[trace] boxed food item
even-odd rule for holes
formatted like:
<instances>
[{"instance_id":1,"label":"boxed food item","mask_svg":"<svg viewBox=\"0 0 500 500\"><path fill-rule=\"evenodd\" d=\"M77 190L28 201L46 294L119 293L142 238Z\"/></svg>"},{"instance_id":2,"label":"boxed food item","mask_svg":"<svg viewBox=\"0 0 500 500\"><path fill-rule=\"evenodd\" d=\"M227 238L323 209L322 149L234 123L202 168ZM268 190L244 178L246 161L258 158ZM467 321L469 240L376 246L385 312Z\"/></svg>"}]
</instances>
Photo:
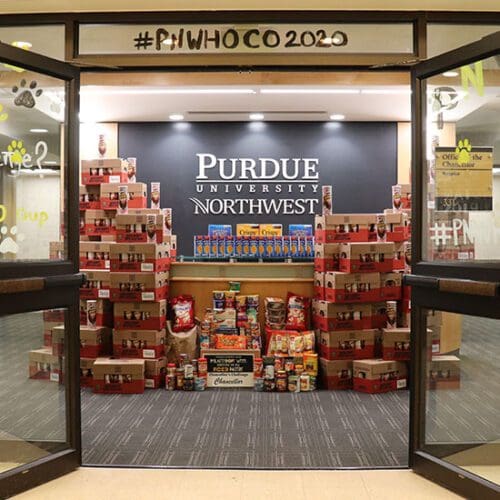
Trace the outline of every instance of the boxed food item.
<instances>
[{"instance_id":1,"label":"boxed food item","mask_svg":"<svg viewBox=\"0 0 500 500\"><path fill-rule=\"evenodd\" d=\"M79 206L80 210L89 210L87 209L97 210L101 209L100 195L100 191L99 186L85 185L79 187Z\"/></svg>"},{"instance_id":2,"label":"boxed food item","mask_svg":"<svg viewBox=\"0 0 500 500\"><path fill-rule=\"evenodd\" d=\"M83 160L81 162L82 185L98 185L104 183L125 183L129 181L128 176L129 164L127 161L120 158L111 159L101 158L103 159Z\"/></svg>"},{"instance_id":3,"label":"boxed food item","mask_svg":"<svg viewBox=\"0 0 500 500\"><path fill-rule=\"evenodd\" d=\"M288 234L291 236L301 237L305 237L307 236L312 237L313 235L313 226L310 224L290 224L289 227Z\"/></svg>"},{"instance_id":4,"label":"boxed food item","mask_svg":"<svg viewBox=\"0 0 500 500\"><path fill-rule=\"evenodd\" d=\"M52 353L54 356L61 357L65 355L64 349L65 329L65 325L57 325L52 330L51 339L51 343Z\"/></svg>"},{"instance_id":5,"label":"boxed food item","mask_svg":"<svg viewBox=\"0 0 500 500\"><path fill-rule=\"evenodd\" d=\"M51 347L52 345L52 329L57 326L64 325L64 322L57 321L53 322L49 321L44 321L43 324L43 343L44 347Z\"/></svg>"},{"instance_id":6,"label":"boxed food item","mask_svg":"<svg viewBox=\"0 0 500 500\"><path fill-rule=\"evenodd\" d=\"M166 357L162 357L157 359L145 359L145 388L155 389L160 388L165 386L166 366Z\"/></svg>"},{"instance_id":7,"label":"boxed food item","mask_svg":"<svg viewBox=\"0 0 500 500\"><path fill-rule=\"evenodd\" d=\"M314 245L314 267L315 271L319 272L338 271L339 267L340 244L332 243L334 244L318 244L318 243Z\"/></svg>"},{"instance_id":8,"label":"boxed food item","mask_svg":"<svg viewBox=\"0 0 500 500\"><path fill-rule=\"evenodd\" d=\"M64 322L65 320L65 309L47 309L42 312L42 317L44 322Z\"/></svg>"},{"instance_id":9,"label":"boxed food item","mask_svg":"<svg viewBox=\"0 0 500 500\"><path fill-rule=\"evenodd\" d=\"M428 386L430 390L443 389L460 389L460 360L457 356L451 355L434 355L429 363L428 368Z\"/></svg>"},{"instance_id":10,"label":"boxed food item","mask_svg":"<svg viewBox=\"0 0 500 500\"><path fill-rule=\"evenodd\" d=\"M320 356L328 360L351 359L367 359L375 357L380 343L380 331L377 329L369 329L367 330L341 331L320 332Z\"/></svg>"},{"instance_id":11,"label":"boxed food item","mask_svg":"<svg viewBox=\"0 0 500 500\"><path fill-rule=\"evenodd\" d=\"M63 359L57 356L53 355L51 348L43 348L35 350L29 351L29 378L33 379L46 380L54 382L62 383L63 375Z\"/></svg>"},{"instance_id":12,"label":"boxed food item","mask_svg":"<svg viewBox=\"0 0 500 500\"><path fill-rule=\"evenodd\" d=\"M236 329L237 312L235 308L226 308L222 309L213 309L214 317L214 322L218 331L227 330L231 330Z\"/></svg>"},{"instance_id":13,"label":"boxed food item","mask_svg":"<svg viewBox=\"0 0 500 500\"><path fill-rule=\"evenodd\" d=\"M114 211L94 210L86 210L84 213L84 230L86 235L91 236L112 235L116 234L116 218Z\"/></svg>"},{"instance_id":14,"label":"boxed food item","mask_svg":"<svg viewBox=\"0 0 500 500\"><path fill-rule=\"evenodd\" d=\"M123 330L113 329L113 355L116 357L153 359L159 358L165 354L165 346L166 330Z\"/></svg>"},{"instance_id":15,"label":"boxed food item","mask_svg":"<svg viewBox=\"0 0 500 500\"><path fill-rule=\"evenodd\" d=\"M80 357L80 387L93 387L93 367L95 359L93 358L84 358Z\"/></svg>"},{"instance_id":16,"label":"boxed food item","mask_svg":"<svg viewBox=\"0 0 500 500\"><path fill-rule=\"evenodd\" d=\"M242 335L220 334L215 334L215 348L222 350L243 350L247 348L247 341L246 336Z\"/></svg>"},{"instance_id":17,"label":"boxed food item","mask_svg":"<svg viewBox=\"0 0 500 500\"><path fill-rule=\"evenodd\" d=\"M225 238L227 236L232 236L232 225L228 224L209 224L208 227L208 233L209 237L221 238Z\"/></svg>"},{"instance_id":18,"label":"boxed food item","mask_svg":"<svg viewBox=\"0 0 500 500\"><path fill-rule=\"evenodd\" d=\"M92 269L96 270L99 269L110 269L110 247L111 243L107 242L102 242L80 241L80 254L79 261L81 270Z\"/></svg>"},{"instance_id":19,"label":"boxed food item","mask_svg":"<svg viewBox=\"0 0 500 500\"><path fill-rule=\"evenodd\" d=\"M99 358L95 360L93 367L94 381L93 388L95 393L132 394L143 393L145 388L145 361L142 359L127 359Z\"/></svg>"},{"instance_id":20,"label":"boxed food item","mask_svg":"<svg viewBox=\"0 0 500 500\"><path fill-rule=\"evenodd\" d=\"M338 304L320 300L313 300L312 311L313 309L313 324L315 328L326 331L337 330L355 330L368 329L372 327L371 322L371 315L372 313L370 304Z\"/></svg>"},{"instance_id":21,"label":"boxed food item","mask_svg":"<svg viewBox=\"0 0 500 500\"><path fill-rule=\"evenodd\" d=\"M111 353L111 329L106 327L98 327L94 328L85 326L80 326L80 357L87 358L95 358L107 355ZM62 325L53 329L52 336L53 340L52 347L53 354L57 356L64 356L64 349L65 327Z\"/></svg>"},{"instance_id":22,"label":"boxed food item","mask_svg":"<svg viewBox=\"0 0 500 500\"><path fill-rule=\"evenodd\" d=\"M165 328L166 324L166 300L152 303L147 302L133 303L114 303L114 325L116 329L147 330L161 330Z\"/></svg>"},{"instance_id":23,"label":"boxed food item","mask_svg":"<svg viewBox=\"0 0 500 500\"><path fill-rule=\"evenodd\" d=\"M49 242L49 259L52 260L63 260L65 257L65 243L62 241L53 241Z\"/></svg>"},{"instance_id":24,"label":"boxed food item","mask_svg":"<svg viewBox=\"0 0 500 500\"><path fill-rule=\"evenodd\" d=\"M397 211L404 209L411 209L411 184L398 184L392 186L392 201L393 209Z\"/></svg>"},{"instance_id":25,"label":"boxed food item","mask_svg":"<svg viewBox=\"0 0 500 500\"><path fill-rule=\"evenodd\" d=\"M239 236L259 236L260 233L260 229L259 224L237 224L236 227L236 235Z\"/></svg>"},{"instance_id":26,"label":"boxed food item","mask_svg":"<svg viewBox=\"0 0 500 500\"><path fill-rule=\"evenodd\" d=\"M259 227L259 231L261 236L282 236L283 234L283 228L282 224L260 224Z\"/></svg>"},{"instance_id":27,"label":"boxed food item","mask_svg":"<svg viewBox=\"0 0 500 500\"><path fill-rule=\"evenodd\" d=\"M387 213L387 212L383 214L385 223L386 237L385 241L390 242L401 242L407 240L410 236L409 226L406 219L405 214L399 212Z\"/></svg>"},{"instance_id":28,"label":"boxed food item","mask_svg":"<svg viewBox=\"0 0 500 500\"><path fill-rule=\"evenodd\" d=\"M353 361L353 389L356 391L374 394L388 392L399 389L407 388L407 368L406 363L398 361L389 361L378 359L368 359L366 360L359 360Z\"/></svg>"},{"instance_id":29,"label":"boxed food item","mask_svg":"<svg viewBox=\"0 0 500 500\"><path fill-rule=\"evenodd\" d=\"M332 215L315 216L315 238L317 243L330 243L353 242L359 242L368 241L369 233L369 224L372 217L370 214L336 214Z\"/></svg>"},{"instance_id":30,"label":"boxed food item","mask_svg":"<svg viewBox=\"0 0 500 500\"><path fill-rule=\"evenodd\" d=\"M372 302L380 299L380 273L369 273L353 274L338 272L327 272L325 275L325 300L338 303Z\"/></svg>"},{"instance_id":31,"label":"boxed food item","mask_svg":"<svg viewBox=\"0 0 500 500\"><path fill-rule=\"evenodd\" d=\"M147 208L147 186L143 183L128 183L124 184L110 183L104 183L100 185L100 192L101 208L107 210L112 209L110 210L119 209L119 193L121 187L127 187L128 201L127 205L129 209L134 208L138 209Z\"/></svg>"},{"instance_id":32,"label":"boxed food item","mask_svg":"<svg viewBox=\"0 0 500 500\"><path fill-rule=\"evenodd\" d=\"M397 300L401 299L402 295L402 273L392 272L394 273L381 273L380 276L381 287L380 290L380 298L384 300Z\"/></svg>"},{"instance_id":33,"label":"boxed food item","mask_svg":"<svg viewBox=\"0 0 500 500\"><path fill-rule=\"evenodd\" d=\"M354 363L350 360L329 360L321 357L319 360L320 366L320 375L323 389L332 390L337 390L352 389L352 365Z\"/></svg>"},{"instance_id":34,"label":"boxed food item","mask_svg":"<svg viewBox=\"0 0 500 500\"><path fill-rule=\"evenodd\" d=\"M112 326L113 319L112 306L108 299L80 299L80 325L84 326L95 327Z\"/></svg>"},{"instance_id":35,"label":"boxed food item","mask_svg":"<svg viewBox=\"0 0 500 500\"><path fill-rule=\"evenodd\" d=\"M371 328L386 328L388 321L388 304L390 301L385 302L378 302L370 304L371 312Z\"/></svg>"},{"instance_id":36,"label":"boxed food item","mask_svg":"<svg viewBox=\"0 0 500 500\"><path fill-rule=\"evenodd\" d=\"M85 282L80 287L80 299L110 299L110 272L107 270L95 270L93 271L85 271Z\"/></svg>"},{"instance_id":37,"label":"boxed food item","mask_svg":"<svg viewBox=\"0 0 500 500\"><path fill-rule=\"evenodd\" d=\"M116 224L117 242L122 243L162 243L164 240L164 228L163 215L157 215L151 214L145 215L125 214L116 216Z\"/></svg>"},{"instance_id":38,"label":"boxed food item","mask_svg":"<svg viewBox=\"0 0 500 500\"><path fill-rule=\"evenodd\" d=\"M325 300L325 273L319 272L315 272L314 275L314 298L321 300Z\"/></svg>"},{"instance_id":39,"label":"boxed food item","mask_svg":"<svg viewBox=\"0 0 500 500\"><path fill-rule=\"evenodd\" d=\"M136 244L116 243L110 247L110 256L111 260L110 265L113 272L121 271L124 272L161 272L168 271L170 266L170 246L166 243L140 243Z\"/></svg>"},{"instance_id":40,"label":"boxed food item","mask_svg":"<svg viewBox=\"0 0 500 500\"><path fill-rule=\"evenodd\" d=\"M169 272L164 272L155 273L153 272L148 272L132 274L126 273L118 273L112 272L110 275L110 298L112 302L126 302L157 301L168 298L168 294Z\"/></svg>"},{"instance_id":41,"label":"boxed food item","mask_svg":"<svg viewBox=\"0 0 500 500\"><path fill-rule=\"evenodd\" d=\"M405 242L396 242L394 250L393 271L405 271Z\"/></svg>"},{"instance_id":42,"label":"boxed food item","mask_svg":"<svg viewBox=\"0 0 500 500\"><path fill-rule=\"evenodd\" d=\"M388 243L352 243L342 244L340 249L339 270L343 272L351 273L368 272L390 272L393 270L394 258L394 242Z\"/></svg>"},{"instance_id":43,"label":"boxed food item","mask_svg":"<svg viewBox=\"0 0 500 500\"><path fill-rule=\"evenodd\" d=\"M383 329L382 334L382 358L385 360L409 361L411 356L410 343L410 328L394 328L392 329Z\"/></svg>"}]
</instances>

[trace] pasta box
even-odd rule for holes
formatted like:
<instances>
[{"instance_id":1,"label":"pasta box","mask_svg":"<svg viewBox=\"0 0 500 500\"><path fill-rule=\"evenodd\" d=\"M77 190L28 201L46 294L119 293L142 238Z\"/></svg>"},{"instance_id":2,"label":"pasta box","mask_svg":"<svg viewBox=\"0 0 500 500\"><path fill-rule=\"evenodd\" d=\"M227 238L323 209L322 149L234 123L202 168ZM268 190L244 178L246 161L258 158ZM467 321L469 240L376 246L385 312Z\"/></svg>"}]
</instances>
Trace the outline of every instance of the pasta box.
<instances>
[{"instance_id":1,"label":"pasta box","mask_svg":"<svg viewBox=\"0 0 500 500\"><path fill-rule=\"evenodd\" d=\"M380 299L380 273L362 273L354 274L338 272L327 272L325 275L325 300L338 303L349 303L372 302Z\"/></svg>"},{"instance_id":2,"label":"pasta box","mask_svg":"<svg viewBox=\"0 0 500 500\"><path fill-rule=\"evenodd\" d=\"M340 249L339 270L343 272L351 273L370 272L390 272L393 270L394 250L394 242L388 243L354 243L342 244Z\"/></svg>"},{"instance_id":3,"label":"pasta box","mask_svg":"<svg viewBox=\"0 0 500 500\"><path fill-rule=\"evenodd\" d=\"M407 367L406 363L398 361L388 361L380 359L368 359L364 360L357 360L353 361L353 390L370 394L389 392L394 390L407 388Z\"/></svg>"},{"instance_id":4,"label":"pasta box","mask_svg":"<svg viewBox=\"0 0 500 500\"><path fill-rule=\"evenodd\" d=\"M84 214L84 231L87 236L116 235L116 218L115 211L95 210L86 210Z\"/></svg>"},{"instance_id":5,"label":"pasta box","mask_svg":"<svg viewBox=\"0 0 500 500\"><path fill-rule=\"evenodd\" d=\"M327 243L323 244L315 244L314 249L314 271L319 272L338 271L339 267L339 263L340 245L335 243Z\"/></svg>"},{"instance_id":6,"label":"pasta box","mask_svg":"<svg viewBox=\"0 0 500 500\"><path fill-rule=\"evenodd\" d=\"M81 167L82 183L85 185L98 185L104 183L128 183L128 172L129 164L126 160L119 158L101 158L103 159L81 160Z\"/></svg>"},{"instance_id":7,"label":"pasta box","mask_svg":"<svg viewBox=\"0 0 500 500\"><path fill-rule=\"evenodd\" d=\"M168 298L168 292L169 272L152 273L148 272L131 274L127 273L118 273L112 272L110 275L111 302L138 302L157 301Z\"/></svg>"},{"instance_id":8,"label":"pasta box","mask_svg":"<svg viewBox=\"0 0 500 500\"><path fill-rule=\"evenodd\" d=\"M114 325L116 329L147 330L161 330L165 328L166 324L166 301L162 300L158 302L118 303L114 303Z\"/></svg>"},{"instance_id":9,"label":"pasta box","mask_svg":"<svg viewBox=\"0 0 500 500\"><path fill-rule=\"evenodd\" d=\"M350 360L331 360L319 357L320 378L323 389L332 390L337 390L352 389L352 368L353 362Z\"/></svg>"},{"instance_id":10,"label":"pasta box","mask_svg":"<svg viewBox=\"0 0 500 500\"><path fill-rule=\"evenodd\" d=\"M165 330L123 330L113 329L113 355L116 357L154 359L159 358L165 354L165 341L166 335Z\"/></svg>"},{"instance_id":11,"label":"pasta box","mask_svg":"<svg viewBox=\"0 0 500 500\"><path fill-rule=\"evenodd\" d=\"M110 256L111 260L110 265L113 272L121 271L122 272L164 272L169 270L170 264L170 248L168 244L164 243L141 243L135 244L117 243L111 246L110 251Z\"/></svg>"},{"instance_id":12,"label":"pasta box","mask_svg":"<svg viewBox=\"0 0 500 500\"><path fill-rule=\"evenodd\" d=\"M90 209L97 210L101 209L100 192L99 186L84 185L79 187L79 206L80 210L86 210Z\"/></svg>"},{"instance_id":13,"label":"pasta box","mask_svg":"<svg viewBox=\"0 0 500 500\"><path fill-rule=\"evenodd\" d=\"M384 300L400 300L402 296L402 273L392 272L394 273L381 273L380 276L381 287L380 290L380 298Z\"/></svg>"},{"instance_id":14,"label":"pasta box","mask_svg":"<svg viewBox=\"0 0 500 500\"><path fill-rule=\"evenodd\" d=\"M104 358L99 358L95 360L93 367L94 381L93 388L95 393L132 394L143 393L145 388L145 363L143 359L126 359Z\"/></svg>"},{"instance_id":15,"label":"pasta box","mask_svg":"<svg viewBox=\"0 0 500 500\"><path fill-rule=\"evenodd\" d=\"M380 331L377 329L370 329L366 330L338 331L320 332L320 356L328 360L351 359L364 359L373 358L376 356L380 342Z\"/></svg>"},{"instance_id":16,"label":"pasta box","mask_svg":"<svg viewBox=\"0 0 500 500\"><path fill-rule=\"evenodd\" d=\"M110 266L110 242L99 242L81 241L79 246L80 252L79 261L81 270L92 269L96 270L99 269L105 270L105 269L109 270Z\"/></svg>"},{"instance_id":17,"label":"pasta box","mask_svg":"<svg viewBox=\"0 0 500 500\"><path fill-rule=\"evenodd\" d=\"M85 271L85 282L80 287L80 299L110 299L110 274L109 270L94 270L92 271Z\"/></svg>"},{"instance_id":18,"label":"pasta box","mask_svg":"<svg viewBox=\"0 0 500 500\"><path fill-rule=\"evenodd\" d=\"M313 312L313 323L315 328L326 331L337 330L354 330L367 329L371 328L371 308L370 304L340 304L319 300L313 300L312 308Z\"/></svg>"},{"instance_id":19,"label":"pasta box","mask_svg":"<svg viewBox=\"0 0 500 500\"><path fill-rule=\"evenodd\" d=\"M101 209L111 209L116 210L119 206L119 192L121 186L126 186L128 197L128 208L137 208L135 209L147 208L147 186L143 183L128 183L124 184L110 183L105 183L100 185L100 189Z\"/></svg>"},{"instance_id":20,"label":"pasta box","mask_svg":"<svg viewBox=\"0 0 500 500\"><path fill-rule=\"evenodd\" d=\"M162 387L164 387L165 383L166 367L166 357L162 357L157 359L145 359L145 388L156 389Z\"/></svg>"}]
</instances>

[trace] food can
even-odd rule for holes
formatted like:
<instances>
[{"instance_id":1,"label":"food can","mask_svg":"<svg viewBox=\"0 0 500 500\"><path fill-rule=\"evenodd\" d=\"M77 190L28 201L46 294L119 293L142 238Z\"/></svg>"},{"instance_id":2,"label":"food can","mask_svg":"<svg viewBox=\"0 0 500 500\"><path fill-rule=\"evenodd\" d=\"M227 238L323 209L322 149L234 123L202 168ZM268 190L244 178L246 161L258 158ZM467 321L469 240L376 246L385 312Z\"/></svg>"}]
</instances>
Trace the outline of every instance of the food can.
<instances>
[{"instance_id":1,"label":"food can","mask_svg":"<svg viewBox=\"0 0 500 500\"><path fill-rule=\"evenodd\" d=\"M175 371L173 375L167 375L166 377L166 381L165 386L166 390L170 391L174 391L176 387L176 380Z\"/></svg>"},{"instance_id":2,"label":"food can","mask_svg":"<svg viewBox=\"0 0 500 500\"><path fill-rule=\"evenodd\" d=\"M302 374L304 370L304 368L302 364L296 364L295 367L295 374L300 377Z\"/></svg>"},{"instance_id":3,"label":"food can","mask_svg":"<svg viewBox=\"0 0 500 500\"><path fill-rule=\"evenodd\" d=\"M287 373L295 371L294 370L294 368L295 366L293 361L294 360L289 358L285 360L284 368Z\"/></svg>"},{"instance_id":4,"label":"food can","mask_svg":"<svg viewBox=\"0 0 500 500\"><path fill-rule=\"evenodd\" d=\"M280 370L277 374L276 383L276 390L279 392L286 392L287 388L287 376L285 371L284 370Z\"/></svg>"},{"instance_id":5,"label":"food can","mask_svg":"<svg viewBox=\"0 0 500 500\"><path fill-rule=\"evenodd\" d=\"M192 358L191 363L193 367L193 376L196 377L198 376L198 361L197 359L193 359Z\"/></svg>"},{"instance_id":6,"label":"food can","mask_svg":"<svg viewBox=\"0 0 500 500\"><path fill-rule=\"evenodd\" d=\"M176 370L176 388L177 390L181 390L183 389L184 381L184 370L183 368L179 368L177 369Z\"/></svg>"},{"instance_id":7,"label":"food can","mask_svg":"<svg viewBox=\"0 0 500 500\"><path fill-rule=\"evenodd\" d=\"M189 363L184 365L184 377L185 379L194 377L194 368L192 364Z\"/></svg>"},{"instance_id":8,"label":"food can","mask_svg":"<svg viewBox=\"0 0 500 500\"><path fill-rule=\"evenodd\" d=\"M263 392L264 388L264 379L261 377L256 377L254 380L254 390L257 392Z\"/></svg>"},{"instance_id":9,"label":"food can","mask_svg":"<svg viewBox=\"0 0 500 500\"><path fill-rule=\"evenodd\" d=\"M187 377L189 378L184 378L183 389L185 391L193 391L194 389L194 377Z\"/></svg>"},{"instance_id":10,"label":"food can","mask_svg":"<svg viewBox=\"0 0 500 500\"><path fill-rule=\"evenodd\" d=\"M307 353L303 355L304 363L304 371L308 374L312 376L316 376L318 373L318 354L314 353Z\"/></svg>"},{"instance_id":11,"label":"food can","mask_svg":"<svg viewBox=\"0 0 500 500\"><path fill-rule=\"evenodd\" d=\"M310 390L310 379L309 375L305 374L302 374L300 377L300 392L306 392Z\"/></svg>"},{"instance_id":12,"label":"food can","mask_svg":"<svg viewBox=\"0 0 500 500\"><path fill-rule=\"evenodd\" d=\"M288 378L288 391L291 392L299 392L300 387L299 384L299 379L300 378L295 375L290 375Z\"/></svg>"},{"instance_id":13,"label":"food can","mask_svg":"<svg viewBox=\"0 0 500 500\"><path fill-rule=\"evenodd\" d=\"M264 384L263 388L264 392L273 392L275 389L275 382L274 378L272 379L266 379L268 378L264 379Z\"/></svg>"},{"instance_id":14,"label":"food can","mask_svg":"<svg viewBox=\"0 0 500 500\"><path fill-rule=\"evenodd\" d=\"M277 357L276 357L274 361L274 366L275 372L277 372L284 369L284 362L283 358Z\"/></svg>"},{"instance_id":15,"label":"food can","mask_svg":"<svg viewBox=\"0 0 500 500\"><path fill-rule=\"evenodd\" d=\"M264 378L267 379L274 379L275 372L275 368L274 364L266 364L264 368Z\"/></svg>"},{"instance_id":16,"label":"food can","mask_svg":"<svg viewBox=\"0 0 500 500\"><path fill-rule=\"evenodd\" d=\"M207 382L206 378L202 377L196 377L194 380L194 390L198 392L199 391L204 391L206 388L206 382Z\"/></svg>"},{"instance_id":17,"label":"food can","mask_svg":"<svg viewBox=\"0 0 500 500\"><path fill-rule=\"evenodd\" d=\"M263 359L261 358L254 358L254 376L257 377L261 377L263 372Z\"/></svg>"},{"instance_id":18,"label":"food can","mask_svg":"<svg viewBox=\"0 0 500 500\"><path fill-rule=\"evenodd\" d=\"M207 376L208 364L207 358L202 357L198 359L198 378L202 378Z\"/></svg>"},{"instance_id":19,"label":"food can","mask_svg":"<svg viewBox=\"0 0 500 500\"><path fill-rule=\"evenodd\" d=\"M315 376L309 376L310 384L310 389L308 390L312 391L316 390L317 386L317 377Z\"/></svg>"}]
</instances>

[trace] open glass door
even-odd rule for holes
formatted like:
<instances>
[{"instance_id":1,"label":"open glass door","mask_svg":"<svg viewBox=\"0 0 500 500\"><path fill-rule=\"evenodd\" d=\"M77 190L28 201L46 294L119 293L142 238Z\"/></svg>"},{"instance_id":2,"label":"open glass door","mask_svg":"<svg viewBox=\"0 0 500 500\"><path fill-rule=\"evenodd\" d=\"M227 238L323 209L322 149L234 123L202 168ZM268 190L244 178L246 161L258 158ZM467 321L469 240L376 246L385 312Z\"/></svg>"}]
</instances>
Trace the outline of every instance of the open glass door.
<instances>
[{"instance_id":1,"label":"open glass door","mask_svg":"<svg viewBox=\"0 0 500 500\"><path fill-rule=\"evenodd\" d=\"M80 464L79 333L79 288L82 276L78 272L78 109L79 71L67 64L0 43L0 497L7 497L70 471Z\"/></svg>"},{"instance_id":2,"label":"open glass door","mask_svg":"<svg viewBox=\"0 0 500 500\"><path fill-rule=\"evenodd\" d=\"M469 498L498 498L500 491L500 268L500 31L478 42L429 60L414 67L412 76L414 125L413 144L413 223L412 273L406 280L412 288L412 329L414 338L411 413L411 463L415 471Z\"/></svg>"}]
</instances>

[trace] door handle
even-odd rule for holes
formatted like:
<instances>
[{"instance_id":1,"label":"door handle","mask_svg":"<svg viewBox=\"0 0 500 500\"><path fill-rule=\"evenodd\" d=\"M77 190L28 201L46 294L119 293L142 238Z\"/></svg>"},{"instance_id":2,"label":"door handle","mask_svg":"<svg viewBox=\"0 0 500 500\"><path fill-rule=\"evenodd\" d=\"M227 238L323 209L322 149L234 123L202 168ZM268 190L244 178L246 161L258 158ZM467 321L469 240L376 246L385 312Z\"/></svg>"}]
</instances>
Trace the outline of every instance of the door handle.
<instances>
[{"instance_id":1,"label":"door handle","mask_svg":"<svg viewBox=\"0 0 500 500\"><path fill-rule=\"evenodd\" d=\"M85 281L85 277L81 272L76 274L47 277L39 277L16 279L0 280L0 294L10 294L42 291L50 288L72 286L80 286Z\"/></svg>"},{"instance_id":2,"label":"door handle","mask_svg":"<svg viewBox=\"0 0 500 500\"><path fill-rule=\"evenodd\" d=\"M409 275L405 275L403 279L405 285L429 288L447 293L457 293L469 295L495 297L500 295L500 283L494 282L486 282L462 279L440 278L429 276Z\"/></svg>"}]
</instances>

